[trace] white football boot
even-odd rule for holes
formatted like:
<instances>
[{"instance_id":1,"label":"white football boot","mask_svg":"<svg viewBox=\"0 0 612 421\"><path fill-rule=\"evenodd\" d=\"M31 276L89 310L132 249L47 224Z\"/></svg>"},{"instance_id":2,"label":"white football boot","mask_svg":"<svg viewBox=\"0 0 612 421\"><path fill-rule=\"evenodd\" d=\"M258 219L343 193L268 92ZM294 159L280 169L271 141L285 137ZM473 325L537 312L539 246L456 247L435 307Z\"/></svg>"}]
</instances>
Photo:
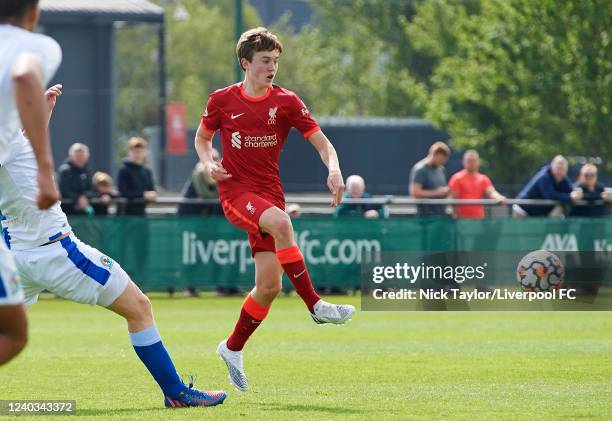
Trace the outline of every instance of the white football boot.
<instances>
[{"instance_id":1,"label":"white football boot","mask_svg":"<svg viewBox=\"0 0 612 421\"><path fill-rule=\"evenodd\" d=\"M319 324L329 323L336 324L343 324L350 319L355 311L355 307L351 305L339 305L326 302L320 299L314 306L314 313L310 315L314 321Z\"/></svg>"},{"instance_id":2,"label":"white football boot","mask_svg":"<svg viewBox=\"0 0 612 421\"><path fill-rule=\"evenodd\" d=\"M223 360L226 364L228 369L228 376L231 382L239 391L246 392L248 389L248 381L243 368L243 351L232 351L227 346L227 339L218 344L217 353Z\"/></svg>"}]
</instances>

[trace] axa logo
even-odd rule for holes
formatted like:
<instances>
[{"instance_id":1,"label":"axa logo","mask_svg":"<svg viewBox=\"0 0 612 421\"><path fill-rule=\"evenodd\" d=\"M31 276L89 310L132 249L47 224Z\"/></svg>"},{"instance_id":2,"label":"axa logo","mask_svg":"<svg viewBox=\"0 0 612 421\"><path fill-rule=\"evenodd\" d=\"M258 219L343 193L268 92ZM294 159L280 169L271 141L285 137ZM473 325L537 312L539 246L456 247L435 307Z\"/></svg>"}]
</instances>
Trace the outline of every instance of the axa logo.
<instances>
[{"instance_id":1,"label":"axa logo","mask_svg":"<svg viewBox=\"0 0 612 421\"><path fill-rule=\"evenodd\" d=\"M246 210L253 215L255 213L256 209L252 204L250 201L249 201L246 206Z\"/></svg>"},{"instance_id":2,"label":"axa logo","mask_svg":"<svg viewBox=\"0 0 612 421\"><path fill-rule=\"evenodd\" d=\"M231 141L232 143L232 147L239 149L241 149L242 141L241 136L239 131L237 131L232 133Z\"/></svg>"},{"instance_id":3,"label":"axa logo","mask_svg":"<svg viewBox=\"0 0 612 421\"><path fill-rule=\"evenodd\" d=\"M545 239L540 248L544 250L555 251L578 251L577 237L573 234L551 234L546 235Z\"/></svg>"},{"instance_id":4,"label":"axa logo","mask_svg":"<svg viewBox=\"0 0 612 421\"><path fill-rule=\"evenodd\" d=\"M269 125L273 125L276 124L276 114L278 109L278 105L277 107L271 108L269 110L269 116L268 123Z\"/></svg>"}]
</instances>

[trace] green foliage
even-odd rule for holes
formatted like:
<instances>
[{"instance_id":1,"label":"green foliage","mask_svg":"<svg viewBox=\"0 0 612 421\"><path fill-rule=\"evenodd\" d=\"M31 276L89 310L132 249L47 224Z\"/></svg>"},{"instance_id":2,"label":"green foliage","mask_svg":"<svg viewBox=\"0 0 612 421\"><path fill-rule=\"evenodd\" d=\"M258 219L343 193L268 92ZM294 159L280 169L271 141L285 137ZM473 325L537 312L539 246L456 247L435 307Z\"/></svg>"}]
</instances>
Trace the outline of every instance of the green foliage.
<instances>
[{"instance_id":1,"label":"green foliage","mask_svg":"<svg viewBox=\"0 0 612 421\"><path fill-rule=\"evenodd\" d=\"M477 147L499 182L519 182L553 154L600 156L612 170L612 49L611 45L612 3L608 0L463 0L363 0L341 1L311 0L313 22L295 34L284 19L274 27L285 47L276 81L301 95L315 115L422 116L452 136L452 145L458 148ZM167 8L169 100L187 104L189 124L196 125L209 92L234 82L234 2L221 0L159 0ZM123 132L157 123L156 37L151 29L135 26L118 31L119 129ZM245 28L260 24L255 12L245 1ZM179 3L189 14L187 21L173 19Z\"/></svg>"},{"instance_id":2,"label":"green foliage","mask_svg":"<svg viewBox=\"0 0 612 421\"><path fill-rule=\"evenodd\" d=\"M156 2L166 8L166 50L168 102L179 101L187 106L187 125L197 125L209 93L235 82L234 75L235 51L233 2L218 0L204 1L194 0ZM139 133L144 127L158 124L158 82L157 27L143 24L121 28L117 32L117 65L119 93L118 98L118 128L120 133ZM255 10L246 4L243 9L245 28L261 25ZM175 18L178 7L186 11L186 18L180 19Z\"/></svg>"},{"instance_id":3,"label":"green foliage","mask_svg":"<svg viewBox=\"0 0 612 421\"><path fill-rule=\"evenodd\" d=\"M417 72L408 71L408 66L401 64L405 62L418 63L415 50L410 48L401 29L403 16L410 15L414 9L413 2L364 1L334 2L317 0L312 2L314 17L313 24L304 28L296 35L282 23L273 28L279 33L285 46L278 81L299 93L315 114L382 116L423 115L427 99L427 91L422 82L427 78Z\"/></svg>"},{"instance_id":4,"label":"green foliage","mask_svg":"<svg viewBox=\"0 0 612 421\"><path fill-rule=\"evenodd\" d=\"M461 148L473 147L479 149L485 158L496 164L492 166L493 174L503 181L520 181L537 165L557 154L599 156L612 165L612 120L610 115L612 84L612 66L609 29L612 25L612 10L609 2L602 0L557 2L553 0L532 1L526 0L489 0L483 2L477 13L467 13L464 5L453 1L438 1L421 5L413 22L406 26L406 31L415 41L415 48L424 52L429 51L438 61L430 78L432 93L426 116L435 124L452 134L454 145ZM449 25L439 25L445 29L440 33L435 24L440 16L446 16ZM444 15L435 12L442 8Z\"/></svg>"},{"instance_id":5,"label":"green foliage","mask_svg":"<svg viewBox=\"0 0 612 421\"><path fill-rule=\"evenodd\" d=\"M234 69L236 63L234 29L234 15L233 2L219 1L181 0L181 4L188 11L189 19L182 21L168 19L168 55L169 101L180 101L186 104L188 125L196 125L202 115L203 107L210 93L235 82ZM249 7L244 7L244 28L259 26L260 22L254 10ZM173 17L175 6L169 8L168 15Z\"/></svg>"}]
</instances>

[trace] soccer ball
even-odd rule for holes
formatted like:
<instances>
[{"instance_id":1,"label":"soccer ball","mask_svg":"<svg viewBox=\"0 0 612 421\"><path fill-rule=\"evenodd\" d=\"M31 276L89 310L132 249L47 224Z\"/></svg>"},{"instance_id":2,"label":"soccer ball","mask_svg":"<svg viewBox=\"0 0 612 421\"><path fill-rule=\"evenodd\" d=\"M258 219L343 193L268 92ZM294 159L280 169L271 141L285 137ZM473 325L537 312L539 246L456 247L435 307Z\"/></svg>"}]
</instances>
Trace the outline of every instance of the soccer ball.
<instances>
[{"instance_id":1,"label":"soccer ball","mask_svg":"<svg viewBox=\"0 0 612 421\"><path fill-rule=\"evenodd\" d=\"M517 269L517 280L524 291L531 291L535 292L546 291L551 291L560 288L563 282L564 276L564 266L558 256L546 250L536 250L524 256L519 263Z\"/></svg>"}]
</instances>

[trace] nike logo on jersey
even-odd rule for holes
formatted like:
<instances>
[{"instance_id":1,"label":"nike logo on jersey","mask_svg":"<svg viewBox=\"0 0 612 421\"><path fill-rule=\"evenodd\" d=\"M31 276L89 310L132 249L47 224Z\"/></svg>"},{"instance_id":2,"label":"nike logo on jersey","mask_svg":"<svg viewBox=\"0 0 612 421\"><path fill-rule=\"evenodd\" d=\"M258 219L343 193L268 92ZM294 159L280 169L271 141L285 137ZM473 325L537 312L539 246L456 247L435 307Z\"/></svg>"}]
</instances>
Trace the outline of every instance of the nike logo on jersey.
<instances>
[{"instance_id":1,"label":"nike logo on jersey","mask_svg":"<svg viewBox=\"0 0 612 421\"><path fill-rule=\"evenodd\" d=\"M303 271L299 273L294 275L294 278L297 278L304 274L306 271L306 269L303 270Z\"/></svg>"},{"instance_id":2,"label":"nike logo on jersey","mask_svg":"<svg viewBox=\"0 0 612 421\"><path fill-rule=\"evenodd\" d=\"M244 114L245 113L241 113L239 114L235 114L237 115L231 114L231 118L232 120L237 118Z\"/></svg>"}]
</instances>

